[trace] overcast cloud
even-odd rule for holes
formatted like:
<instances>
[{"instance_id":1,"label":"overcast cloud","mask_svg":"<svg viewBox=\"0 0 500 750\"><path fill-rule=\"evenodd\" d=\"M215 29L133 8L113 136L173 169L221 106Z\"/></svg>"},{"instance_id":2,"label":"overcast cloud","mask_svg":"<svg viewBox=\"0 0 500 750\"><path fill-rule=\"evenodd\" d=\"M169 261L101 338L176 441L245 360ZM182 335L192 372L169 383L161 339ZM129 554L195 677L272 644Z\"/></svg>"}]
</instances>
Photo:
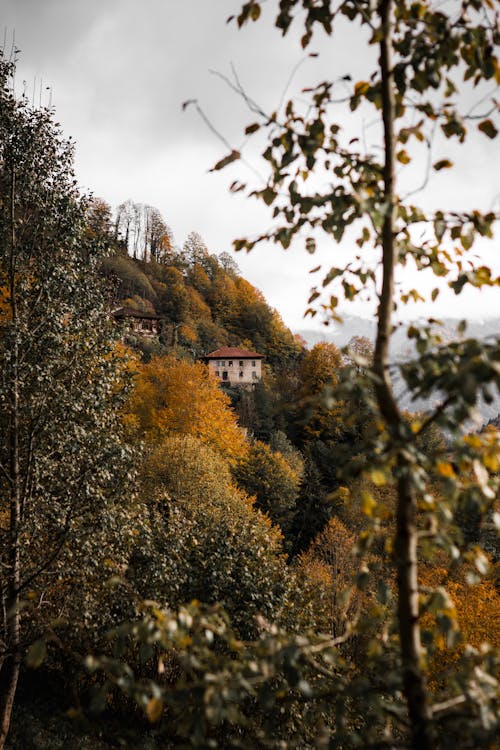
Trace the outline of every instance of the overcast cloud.
<instances>
[{"instance_id":1,"label":"overcast cloud","mask_svg":"<svg viewBox=\"0 0 500 750\"><path fill-rule=\"evenodd\" d=\"M0 18L9 47L13 33L21 54L17 80L18 91L26 80L28 92L39 92L41 81L45 104L50 94L65 133L76 140L76 170L81 186L106 199L113 207L128 198L159 207L180 246L190 231L198 230L212 252L230 251L233 238L256 233L270 225L268 211L254 201L230 195L227 187L236 176L248 178L241 165L230 174L208 174L208 170L225 152L224 146L192 109L182 112L181 103L188 99L197 99L216 127L233 146L241 146L243 127L253 119L243 104L211 70L229 74L233 63L247 91L269 112L277 107L293 67L305 56L293 36L285 40L264 20L239 32L234 24L226 25L226 18L240 7L236 0L75 0L0 0ZM302 318L311 282L308 269L317 263L298 245L286 253L273 246L263 247L246 256L236 256L243 274L260 289L294 329L306 326ZM472 139L472 145L454 173L436 175L420 201L429 207L440 201L458 208L490 208L498 199L498 145L482 137ZM372 54L358 30L343 27L333 42L319 38L312 48L321 52L319 59L306 60L295 75L289 94L320 80L350 73L354 79L363 77L363 69ZM458 308L452 295L446 295L435 313L479 316L499 314L497 296L484 292L462 299ZM319 260L334 263L349 254L348 242L341 251L325 241L320 249ZM486 260L500 270L494 244L481 250ZM277 0L269 0L265 15L270 19ZM458 157L448 145L447 156ZM357 307L357 312L370 310L368 306Z\"/></svg>"}]
</instances>

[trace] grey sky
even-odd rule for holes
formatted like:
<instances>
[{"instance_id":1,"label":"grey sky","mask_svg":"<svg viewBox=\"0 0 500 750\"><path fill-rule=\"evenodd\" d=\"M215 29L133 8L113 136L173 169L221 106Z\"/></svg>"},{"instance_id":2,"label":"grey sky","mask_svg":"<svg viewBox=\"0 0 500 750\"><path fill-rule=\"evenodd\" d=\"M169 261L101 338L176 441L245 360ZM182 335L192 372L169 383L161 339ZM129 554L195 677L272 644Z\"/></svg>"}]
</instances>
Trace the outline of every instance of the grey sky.
<instances>
[{"instance_id":1,"label":"grey sky","mask_svg":"<svg viewBox=\"0 0 500 750\"><path fill-rule=\"evenodd\" d=\"M241 145L243 127L253 119L243 104L210 70L229 74L233 62L247 91L267 110L276 109L291 72L304 55L294 37L285 40L264 20L239 32L234 24L226 25L226 18L240 7L238 0L57 0L0 0L0 20L10 42L13 29L21 53L17 84L20 89L24 78L32 92L34 79L52 87L52 101L65 132L76 140L76 170L82 186L107 200L113 207L127 198L159 207L180 246L191 229L200 232L212 252L228 251L233 238L255 233L270 225L268 212L258 203L227 193L232 178L249 176L240 165L230 173L208 174L208 168L226 153L224 147L191 108L182 113L183 100L196 98L219 130L235 146ZM270 304L278 308L287 323L295 329L311 325L301 320L311 282L308 269L318 263L298 245L286 253L271 245L236 258L245 276L263 291ZM498 145L482 137L475 139L455 174L439 173L419 200L428 206L443 198L447 206L489 208L500 190L494 164L499 155ZM371 53L357 29L341 28L333 43L320 39L311 48L322 52L319 58L304 61L290 87L290 94L313 82L350 73L354 79L366 76L365 64ZM499 314L498 297L482 291L457 305L449 294L437 314ZM326 240L320 248L319 260L332 263L349 255L349 239L341 252ZM498 267L494 246L483 250L487 261ZM266 14L269 18L278 2L269 0Z\"/></svg>"}]
</instances>

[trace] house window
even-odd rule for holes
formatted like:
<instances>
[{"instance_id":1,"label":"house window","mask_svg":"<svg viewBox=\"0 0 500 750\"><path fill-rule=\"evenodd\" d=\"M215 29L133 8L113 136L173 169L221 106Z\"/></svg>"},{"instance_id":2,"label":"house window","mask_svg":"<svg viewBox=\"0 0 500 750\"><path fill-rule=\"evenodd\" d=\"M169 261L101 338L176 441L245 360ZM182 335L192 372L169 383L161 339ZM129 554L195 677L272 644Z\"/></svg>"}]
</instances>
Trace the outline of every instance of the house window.
<instances>
[{"instance_id":1,"label":"house window","mask_svg":"<svg viewBox=\"0 0 500 750\"><path fill-rule=\"evenodd\" d=\"M257 375L256 371L252 371L252 378L253 380L257 380Z\"/></svg>"},{"instance_id":2,"label":"house window","mask_svg":"<svg viewBox=\"0 0 500 750\"><path fill-rule=\"evenodd\" d=\"M228 380L228 373L227 371L223 371L222 378L224 380Z\"/></svg>"},{"instance_id":3,"label":"house window","mask_svg":"<svg viewBox=\"0 0 500 750\"><path fill-rule=\"evenodd\" d=\"M244 362L243 361L239 361L239 366L240 368L244 366Z\"/></svg>"},{"instance_id":4,"label":"house window","mask_svg":"<svg viewBox=\"0 0 500 750\"><path fill-rule=\"evenodd\" d=\"M239 373L239 377L242 378L244 377L244 375L243 371L240 371Z\"/></svg>"},{"instance_id":5,"label":"house window","mask_svg":"<svg viewBox=\"0 0 500 750\"><path fill-rule=\"evenodd\" d=\"M225 367L225 361L221 361L220 365L221 367Z\"/></svg>"},{"instance_id":6,"label":"house window","mask_svg":"<svg viewBox=\"0 0 500 750\"><path fill-rule=\"evenodd\" d=\"M256 362L254 361L252 361L252 367L256 367Z\"/></svg>"},{"instance_id":7,"label":"house window","mask_svg":"<svg viewBox=\"0 0 500 750\"><path fill-rule=\"evenodd\" d=\"M229 361L228 362L228 366L231 367L233 366L233 361L231 360Z\"/></svg>"},{"instance_id":8,"label":"house window","mask_svg":"<svg viewBox=\"0 0 500 750\"><path fill-rule=\"evenodd\" d=\"M220 377L220 373L219 370L216 370L215 372L215 376Z\"/></svg>"}]
</instances>

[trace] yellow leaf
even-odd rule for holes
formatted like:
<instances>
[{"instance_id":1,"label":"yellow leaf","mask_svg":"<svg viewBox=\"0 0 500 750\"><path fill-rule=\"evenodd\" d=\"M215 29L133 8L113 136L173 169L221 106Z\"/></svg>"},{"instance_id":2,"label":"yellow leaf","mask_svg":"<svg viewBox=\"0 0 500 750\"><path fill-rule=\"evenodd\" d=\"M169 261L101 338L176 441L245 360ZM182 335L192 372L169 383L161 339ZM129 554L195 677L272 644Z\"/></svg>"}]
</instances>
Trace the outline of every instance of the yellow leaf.
<instances>
[{"instance_id":1,"label":"yellow leaf","mask_svg":"<svg viewBox=\"0 0 500 750\"><path fill-rule=\"evenodd\" d=\"M485 466L490 472L494 473L498 472L500 466L499 457L497 453L487 453L483 458L483 462Z\"/></svg>"},{"instance_id":2,"label":"yellow leaf","mask_svg":"<svg viewBox=\"0 0 500 750\"><path fill-rule=\"evenodd\" d=\"M387 478L385 474L382 470L378 469L373 469L370 473L370 478L373 483L377 486L383 486L387 484Z\"/></svg>"},{"instance_id":3,"label":"yellow leaf","mask_svg":"<svg viewBox=\"0 0 500 750\"><path fill-rule=\"evenodd\" d=\"M154 697L152 697L149 701L146 707L146 714L148 721L152 724L156 723L160 720L163 710L163 703L161 699Z\"/></svg>"},{"instance_id":4,"label":"yellow leaf","mask_svg":"<svg viewBox=\"0 0 500 750\"><path fill-rule=\"evenodd\" d=\"M364 94L370 89L370 85L368 82L364 81L360 81L355 84L354 91L355 96L360 96Z\"/></svg>"},{"instance_id":5,"label":"yellow leaf","mask_svg":"<svg viewBox=\"0 0 500 750\"><path fill-rule=\"evenodd\" d=\"M364 491L362 494L362 510L365 515L370 516L373 514L373 511L376 506L376 501L370 493Z\"/></svg>"},{"instance_id":6,"label":"yellow leaf","mask_svg":"<svg viewBox=\"0 0 500 750\"><path fill-rule=\"evenodd\" d=\"M481 440L478 435L468 435L464 437L464 442L471 446L471 447L479 449L482 445Z\"/></svg>"},{"instance_id":7,"label":"yellow leaf","mask_svg":"<svg viewBox=\"0 0 500 750\"><path fill-rule=\"evenodd\" d=\"M448 462L439 461L436 465L437 472L442 476L448 478L454 477L455 473L452 465Z\"/></svg>"}]
</instances>

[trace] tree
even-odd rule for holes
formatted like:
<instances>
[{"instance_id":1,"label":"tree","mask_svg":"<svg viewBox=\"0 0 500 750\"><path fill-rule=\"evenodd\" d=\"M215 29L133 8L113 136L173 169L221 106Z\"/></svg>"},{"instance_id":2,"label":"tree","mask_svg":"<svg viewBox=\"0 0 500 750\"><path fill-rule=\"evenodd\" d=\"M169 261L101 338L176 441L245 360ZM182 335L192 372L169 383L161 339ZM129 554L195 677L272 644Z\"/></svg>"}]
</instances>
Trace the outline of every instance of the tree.
<instances>
[{"instance_id":1,"label":"tree","mask_svg":"<svg viewBox=\"0 0 500 750\"><path fill-rule=\"evenodd\" d=\"M292 530L292 534L294 541L294 553L301 552L307 548L312 540L323 528L331 516L331 504L328 499L328 490L322 480L321 472L311 455L311 447L307 446L304 452L304 467L299 496L296 505L296 510Z\"/></svg>"},{"instance_id":2,"label":"tree","mask_svg":"<svg viewBox=\"0 0 500 750\"><path fill-rule=\"evenodd\" d=\"M208 368L203 363L191 363L186 360L178 360L172 355L166 357L155 357L147 364L140 366L134 390L127 407L125 419L131 430L152 444L168 435L193 435L225 456L235 459L243 454L246 449L244 437L229 406L229 398L221 391L215 378L209 374Z\"/></svg>"},{"instance_id":3,"label":"tree","mask_svg":"<svg viewBox=\"0 0 500 750\"><path fill-rule=\"evenodd\" d=\"M161 276L161 282L157 282L158 311L174 324L178 324L186 320L189 308L189 295L186 289L181 272L176 267L167 266Z\"/></svg>"},{"instance_id":4,"label":"tree","mask_svg":"<svg viewBox=\"0 0 500 750\"><path fill-rule=\"evenodd\" d=\"M273 522L281 527L285 533L289 530L292 522L300 484L300 474L292 468L284 456L278 452L274 452L265 444L259 441L255 441L247 452L234 467L234 475L237 482L248 494L256 497L256 505L263 513L267 513Z\"/></svg>"},{"instance_id":5,"label":"tree","mask_svg":"<svg viewBox=\"0 0 500 750\"><path fill-rule=\"evenodd\" d=\"M468 84L499 83L500 69L494 48L498 40L493 1L466 0L456 5L436 7L430 0L381 0L377 2L281 0L275 20L276 27L286 34L292 26L303 24L302 46L306 49L318 28L331 36L343 18L355 26L362 44L370 43L377 50L377 59L361 81L351 82L349 74L321 83L309 91L308 107L288 101L280 112L266 113L247 97L258 120L247 127L248 135L264 129L270 137L263 155L269 166L268 182L251 193L272 208L277 224L256 239L236 240L236 249L250 249L261 239L271 239L287 248L294 237L307 231L306 248L314 253L317 232L323 231L337 243L357 231L357 250L347 267L332 266L323 281L323 288L335 282L335 292L322 308L336 318L339 296L352 301L369 286L378 297L377 334L370 376L374 403L381 425L366 447L368 465L396 489L396 528L392 545L397 584L397 617L403 686L413 749L430 750L446 740L435 732L442 713L451 714L449 727L461 727L449 704L432 704L427 685L419 621L421 606L417 572L422 532L440 546L452 543L446 520L456 506L469 502L483 510L490 508L498 482L482 460L484 450L471 448L459 431L488 384L499 385L498 365L500 350L498 342L481 343L470 339L449 344L440 342L432 318L423 327L411 326L407 334L416 341L419 357L399 369L407 387L417 396L440 393L439 405L415 428L411 426L395 398L388 351L395 308L423 296L412 284L396 288L396 269L406 265L431 271L458 295L467 285L478 287L500 284L490 269L469 253L477 237L491 237L495 214L451 209L423 210L401 194L399 170L410 169L422 143L431 170L437 173L453 166L445 153L433 164L430 155L434 132L464 145L470 121L476 122L480 133L493 140L498 134L491 116L496 106L486 92L481 104L463 113L463 92ZM361 108L379 121L381 137L372 148L364 145L363 133L347 142L341 124L331 115L343 100L337 89L348 85L346 100L351 113ZM454 450L461 463L461 476L439 455L430 464L417 444L434 423L455 435ZM426 492L427 479L434 469L449 481L443 504L438 509ZM469 712L469 738L473 746L475 731L487 731L469 693L460 696ZM245 2L236 20L240 26L261 16L261 2ZM216 164L217 170L240 157L238 150ZM476 490L462 472L474 466ZM379 253L375 264L363 250L369 245ZM316 288L309 299L311 304L321 296ZM341 394L349 394L351 383L345 383ZM378 261L382 271L379 285L376 273ZM320 180L307 180L311 173L320 175ZM441 292L437 283L432 300ZM425 238L416 242L417 231ZM419 507L426 511L417 517Z\"/></svg>"},{"instance_id":6,"label":"tree","mask_svg":"<svg viewBox=\"0 0 500 750\"><path fill-rule=\"evenodd\" d=\"M234 277L240 275L240 270L237 263L233 257L227 252L221 252L218 257L219 262L224 271L229 275Z\"/></svg>"},{"instance_id":7,"label":"tree","mask_svg":"<svg viewBox=\"0 0 500 750\"><path fill-rule=\"evenodd\" d=\"M304 588L318 588L319 592L314 590L309 594L317 602L321 611L316 626L321 632L331 632L334 637L338 637L345 633L346 624L350 622L353 612L359 604L359 592L355 592L354 596L345 596L345 591L351 586L358 568L353 551L355 538L337 518L332 518L324 529L316 538L305 553L299 559L299 574L304 580Z\"/></svg>"},{"instance_id":8,"label":"tree","mask_svg":"<svg viewBox=\"0 0 500 750\"><path fill-rule=\"evenodd\" d=\"M47 617L56 617L53 607L63 568L65 579L78 588L83 562L93 558L97 568L106 528L114 525L113 515L122 479L129 469L128 454L120 439L117 409L123 398L120 369L97 273L101 250L87 221L96 203L82 198L77 190L72 169L72 144L64 140L50 110L32 108L24 96L16 100L12 85L15 66L0 55L0 275L4 303L0 334L0 562L1 566L0 663L0 748L5 745L22 660L30 641L25 625L33 613L24 604L25 600L45 601ZM43 616L36 611L38 631L43 630Z\"/></svg>"},{"instance_id":9,"label":"tree","mask_svg":"<svg viewBox=\"0 0 500 750\"><path fill-rule=\"evenodd\" d=\"M249 637L256 634L255 616L260 615L277 621L288 592L288 576L279 530L253 506L253 501L233 484L227 459L191 435L177 435L164 439L159 447L146 459L143 470L143 492L158 508L150 530L157 535L158 542L154 548L140 540L135 560L131 565L137 589L143 597L152 598L171 607L194 599L207 603L221 602L230 614L242 637Z\"/></svg>"},{"instance_id":10,"label":"tree","mask_svg":"<svg viewBox=\"0 0 500 750\"><path fill-rule=\"evenodd\" d=\"M342 360L340 351L333 343L321 342L313 347L306 355L301 363L301 369L300 371L302 384L306 393L313 395L317 395L321 393L326 386L334 386L338 380L338 375Z\"/></svg>"},{"instance_id":11,"label":"tree","mask_svg":"<svg viewBox=\"0 0 500 750\"><path fill-rule=\"evenodd\" d=\"M129 199L117 207L115 221L115 239L122 242L126 250L132 253L134 259L140 258L145 261L151 260L162 261L165 257L169 258L172 254L172 233L158 209L152 206L145 204L136 203Z\"/></svg>"},{"instance_id":12,"label":"tree","mask_svg":"<svg viewBox=\"0 0 500 750\"><path fill-rule=\"evenodd\" d=\"M111 208L105 200L94 196L90 200L88 210L87 221L89 229L95 236L103 241L109 240L111 233Z\"/></svg>"},{"instance_id":13,"label":"tree","mask_svg":"<svg viewBox=\"0 0 500 750\"><path fill-rule=\"evenodd\" d=\"M188 236L183 247L183 253L187 262L191 266L198 265L203 266L209 256L209 251L202 237L197 232L193 231Z\"/></svg>"},{"instance_id":14,"label":"tree","mask_svg":"<svg viewBox=\"0 0 500 750\"><path fill-rule=\"evenodd\" d=\"M144 257L158 261L164 256L167 255L172 248L172 235L171 231L165 222L159 210L152 206L144 205L145 223L145 238Z\"/></svg>"}]
</instances>

